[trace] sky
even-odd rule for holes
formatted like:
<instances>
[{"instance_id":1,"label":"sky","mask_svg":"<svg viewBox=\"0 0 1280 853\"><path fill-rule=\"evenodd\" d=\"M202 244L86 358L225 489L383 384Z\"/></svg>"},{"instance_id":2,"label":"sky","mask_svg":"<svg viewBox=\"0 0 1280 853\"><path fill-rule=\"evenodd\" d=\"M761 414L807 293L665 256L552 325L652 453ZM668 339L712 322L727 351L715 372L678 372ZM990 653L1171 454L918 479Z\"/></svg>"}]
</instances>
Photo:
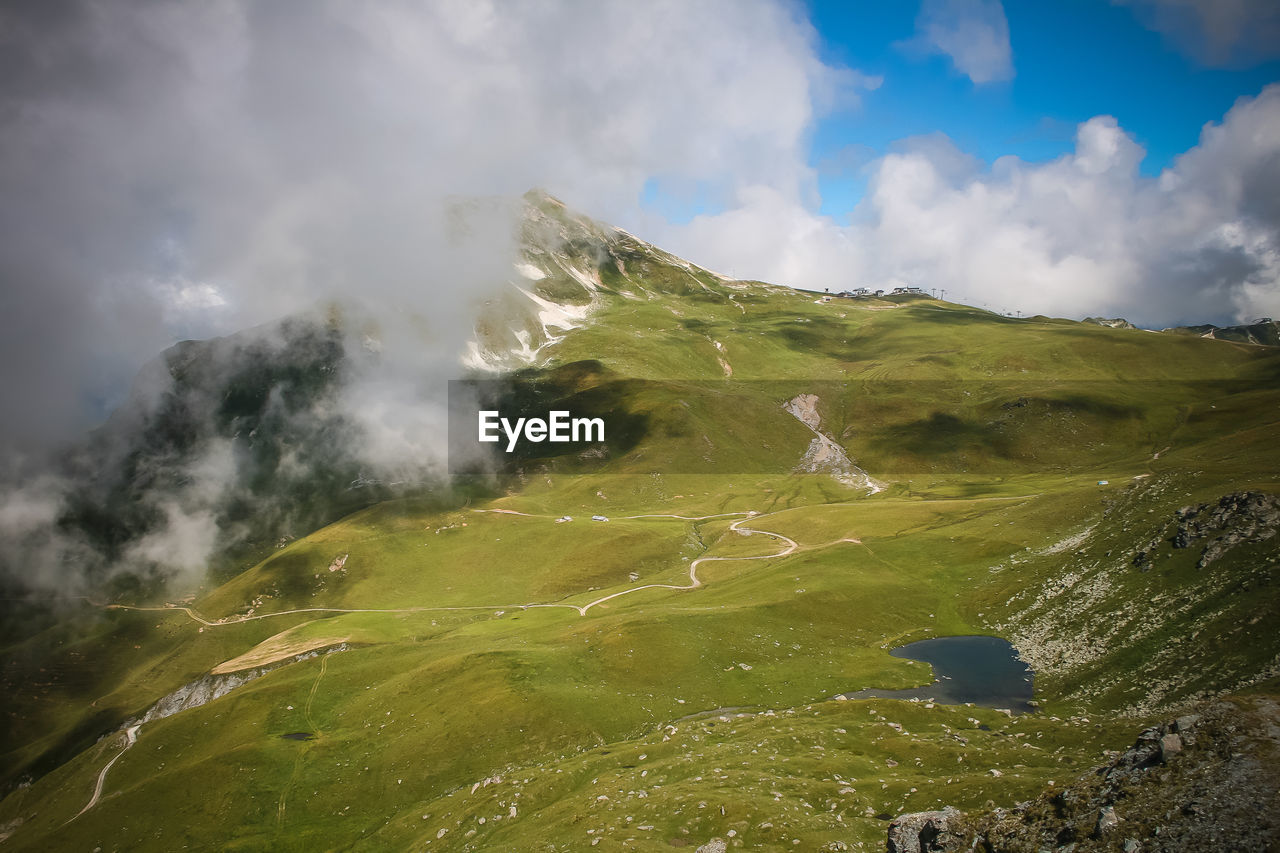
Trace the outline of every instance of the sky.
<instances>
[{"instance_id":1,"label":"sky","mask_svg":"<svg viewBox=\"0 0 1280 853\"><path fill-rule=\"evenodd\" d=\"M1072 317L1122 315L1145 326L1243 322L1280 313L1276 216L1267 198L1279 187L1277 93L1266 88L1280 79L1280 5L1249 0L1075 0L1065 3L940 0L880 4L813 1L799 8L813 35L813 53L829 69L852 69L858 75L842 97L815 99L815 114L796 147L810 179L800 193L655 177L645 187L645 208L678 229L652 225L671 248L725 271L817 289L914 285L993 310Z\"/></svg>"},{"instance_id":2,"label":"sky","mask_svg":"<svg viewBox=\"0 0 1280 853\"><path fill-rule=\"evenodd\" d=\"M408 377L430 358L455 367L478 302L511 276L512 224L501 216L474 218L461 245L447 210L461 198L516 195L540 186L585 212L722 273L813 289L915 285L994 310L1070 317L1123 316L1149 328L1280 315L1280 10L1266 0L927 0L889 3L774 0L675 0L526 3L515 0L272 0L69 0L55 4L5 0L0 14L0 386L6 402L0 452L20 452L77 436L123 399L140 366L178 339L233 333L335 299L359 304L390 340L388 358Z\"/></svg>"},{"instance_id":3,"label":"sky","mask_svg":"<svg viewBox=\"0 0 1280 853\"><path fill-rule=\"evenodd\" d=\"M820 37L819 53L828 62L852 64L884 79L881 86L865 95L860 110L843 111L817 121L809 163L818 170L823 213L845 218L866 188L850 165L888 152L895 142L911 136L943 133L960 149L988 163L1008 154L1039 163L1072 152L1076 126L1097 115L1111 115L1147 151L1138 171L1153 178L1196 143L1204 123L1219 120L1241 96L1255 96L1267 84L1280 79L1280 51L1267 56L1237 44L1208 62L1172 31L1164 35L1131 6L1101 2L1022 2L1005 4L891 4L814 3L808 11ZM962 53L937 34L947 8L988 26L989 39L968 39L972 53Z\"/></svg>"}]
</instances>

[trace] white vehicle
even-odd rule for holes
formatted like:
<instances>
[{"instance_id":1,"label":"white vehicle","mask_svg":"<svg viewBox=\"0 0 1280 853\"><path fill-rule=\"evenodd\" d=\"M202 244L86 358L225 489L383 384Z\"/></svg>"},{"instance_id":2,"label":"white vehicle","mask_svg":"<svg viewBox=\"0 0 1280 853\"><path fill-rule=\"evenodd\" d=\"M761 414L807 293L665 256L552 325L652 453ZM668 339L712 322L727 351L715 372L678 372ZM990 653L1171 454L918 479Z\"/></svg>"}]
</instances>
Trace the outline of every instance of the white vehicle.
<instances>
[{"instance_id":1,"label":"white vehicle","mask_svg":"<svg viewBox=\"0 0 1280 853\"><path fill-rule=\"evenodd\" d=\"M556 523L561 523L570 522L574 519L570 516L566 515L556 519Z\"/></svg>"},{"instance_id":2,"label":"white vehicle","mask_svg":"<svg viewBox=\"0 0 1280 853\"><path fill-rule=\"evenodd\" d=\"M610 520L606 516L598 515L593 515L591 519L594 521L606 522Z\"/></svg>"}]
</instances>

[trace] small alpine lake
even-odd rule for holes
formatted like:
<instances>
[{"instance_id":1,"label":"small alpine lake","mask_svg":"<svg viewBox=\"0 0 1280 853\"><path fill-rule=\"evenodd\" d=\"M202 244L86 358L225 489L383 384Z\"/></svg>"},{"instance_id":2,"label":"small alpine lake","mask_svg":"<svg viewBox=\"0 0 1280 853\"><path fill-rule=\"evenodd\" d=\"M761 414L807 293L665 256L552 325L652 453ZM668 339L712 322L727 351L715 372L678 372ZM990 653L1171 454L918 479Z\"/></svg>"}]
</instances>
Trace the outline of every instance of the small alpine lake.
<instances>
[{"instance_id":1,"label":"small alpine lake","mask_svg":"<svg viewBox=\"0 0 1280 853\"><path fill-rule=\"evenodd\" d=\"M1017 714L1033 711L1033 672L1009 642L999 637L983 636L951 636L922 640L891 649L890 654L897 657L926 662L932 666L935 680L930 684L918 687L895 690L873 688L842 694L845 699L885 698L930 701L946 704L972 704L984 707L1007 709Z\"/></svg>"}]
</instances>

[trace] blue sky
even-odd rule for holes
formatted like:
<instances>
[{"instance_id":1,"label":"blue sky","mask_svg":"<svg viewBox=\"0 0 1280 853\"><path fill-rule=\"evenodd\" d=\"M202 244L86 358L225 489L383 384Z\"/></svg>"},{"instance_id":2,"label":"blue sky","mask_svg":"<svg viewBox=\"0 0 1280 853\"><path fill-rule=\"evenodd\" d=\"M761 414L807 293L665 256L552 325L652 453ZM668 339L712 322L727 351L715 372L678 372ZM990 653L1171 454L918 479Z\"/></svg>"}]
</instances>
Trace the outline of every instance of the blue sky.
<instances>
[{"instance_id":1,"label":"blue sky","mask_svg":"<svg viewBox=\"0 0 1280 853\"><path fill-rule=\"evenodd\" d=\"M752 144L720 172L684 168L649 175L639 201L657 223L651 228L670 248L715 269L812 290L919 286L1004 313L1123 316L1149 328L1209 322L1225 325L1280 313L1280 108L1280 4L1273 0L921 0L885 3L780 0L806 35L806 48L770 71L779 81L803 68L809 82L804 120L785 110L794 95L760 85L734 95L756 105L758 121L742 139L776 139L773 173L761 169Z\"/></svg>"},{"instance_id":2,"label":"blue sky","mask_svg":"<svg viewBox=\"0 0 1280 853\"><path fill-rule=\"evenodd\" d=\"M1007 21L1011 69L1009 78L976 83L946 54L921 44L918 24L925 12L917 2L874 3L809 0L799 8L818 34L817 55L825 63L881 79L878 88L860 91L855 103L822 114L812 129L807 163L817 171L820 197L817 211L843 223L865 193L868 164L914 137L941 133L962 151L988 163L1010 154L1031 162L1045 162L1073 151L1077 126L1095 116L1110 115L1147 151L1139 172L1154 177L1195 144L1206 122L1219 122L1240 96L1256 96L1266 84L1280 79L1280 59L1202 62L1172 35L1155 30L1131 7L1101 0L983 2L1002 11ZM723 212L726 202L707 186L654 178L645 187L643 203L672 222L685 222L698 215ZM940 1L933 5L965 7L982 3Z\"/></svg>"},{"instance_id":3,"label":"blue sky","mask_svg":"<svg viewBox=\"0 0 1280 853\"><path fill-rule=\"evenodd\" d=\"M841 110L820 120L812 138L810 164L819 169L823 213L838 217L846 215L861 195L864 183L855 169L832 167L863 161L887 152L901 138L940 132L946 135L962 150L989 162L1006 154L1032 161L1048 160L1073 150L1076 125L1098 115L1112 115L1148 151L1140 171L1151 176L1170 165L1176 156L1194 146L1205 122L1220 120L1240 95L1256 96L1264 85L1280 78L1280 61L1262 62L1243 69L1211 68L1182 52L1163 35L1143 25L1132 9L1099 0L1056 2L1016 0L1004 4L1014 71L1012 79L975 84L945 55L912 49L919 3L856 3L813 0L806 9L820 37L821 58L884 78L881 87L863 94L858 108Z\"/></svg>"}]
</instances>

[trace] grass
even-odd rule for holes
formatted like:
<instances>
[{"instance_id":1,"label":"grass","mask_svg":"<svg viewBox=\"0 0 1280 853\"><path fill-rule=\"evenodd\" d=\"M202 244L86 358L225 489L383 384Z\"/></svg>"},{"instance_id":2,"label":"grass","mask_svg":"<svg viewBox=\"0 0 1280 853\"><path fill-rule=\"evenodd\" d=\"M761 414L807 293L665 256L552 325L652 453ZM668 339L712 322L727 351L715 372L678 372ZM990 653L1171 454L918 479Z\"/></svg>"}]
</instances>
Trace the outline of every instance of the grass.
<instances>
[{"instance_id":1,"label":"grass","mask_svg":"<svg viewBox=\"0 0 1280 853\"><path fill-rule=\"evenodd\" d=\"M889 814L946 804L971 807L1026 798L1133 738L1119 714L1149 715L1202 692L1234 687L1275 659L1280 626L1270 545L1247 546L1202 572L1190 553L1162 553L1150 572L1133 569L1130 555L1184 505L1243 488L1278 490L1276 353L1234 344L1041 320L1016 320L931 300L816 304L811 294L730 285L671 265L626 239L603 267L594 321L548 349L552 368L528 375L563 394L592 393L620 401L642 426L633 443L595 464L572 458L527 459L495 488L503 496L454 509L411 499L376 505L293 542L195 600L197 613L228 622L204 627L181 612L108 611L60 625L4 653L11 708L3 746L9 777L40 775L0 801L0 825L20 818L12 848L303 850L663 849L731 836L756 849L816 849L833 840L877 850ZM881 700L833 701L837 692L928 683L928 667L888 655L889 648L921 637L971 633L1006 635L1035 660L1043 713L1011 719L994 711ZM120 740L94 740L172 690L280 635L297 644L349 637L350 649L285 665L208 704L147 725L110 771L100 804L72 822ZM813 435L780 407L796 393L817 393L824 429L888 488L870 497L822 475L790 474ZM731 531L734 519L624 519L639 514L706 515L757 512L743 527L786 535L800 547L783 557L779 538ZM575 608L646 583L688 585L690 563L702 556L741 558L701 562L697 590L645 589L578 612Z\"/></svg>"}]
</instances>

